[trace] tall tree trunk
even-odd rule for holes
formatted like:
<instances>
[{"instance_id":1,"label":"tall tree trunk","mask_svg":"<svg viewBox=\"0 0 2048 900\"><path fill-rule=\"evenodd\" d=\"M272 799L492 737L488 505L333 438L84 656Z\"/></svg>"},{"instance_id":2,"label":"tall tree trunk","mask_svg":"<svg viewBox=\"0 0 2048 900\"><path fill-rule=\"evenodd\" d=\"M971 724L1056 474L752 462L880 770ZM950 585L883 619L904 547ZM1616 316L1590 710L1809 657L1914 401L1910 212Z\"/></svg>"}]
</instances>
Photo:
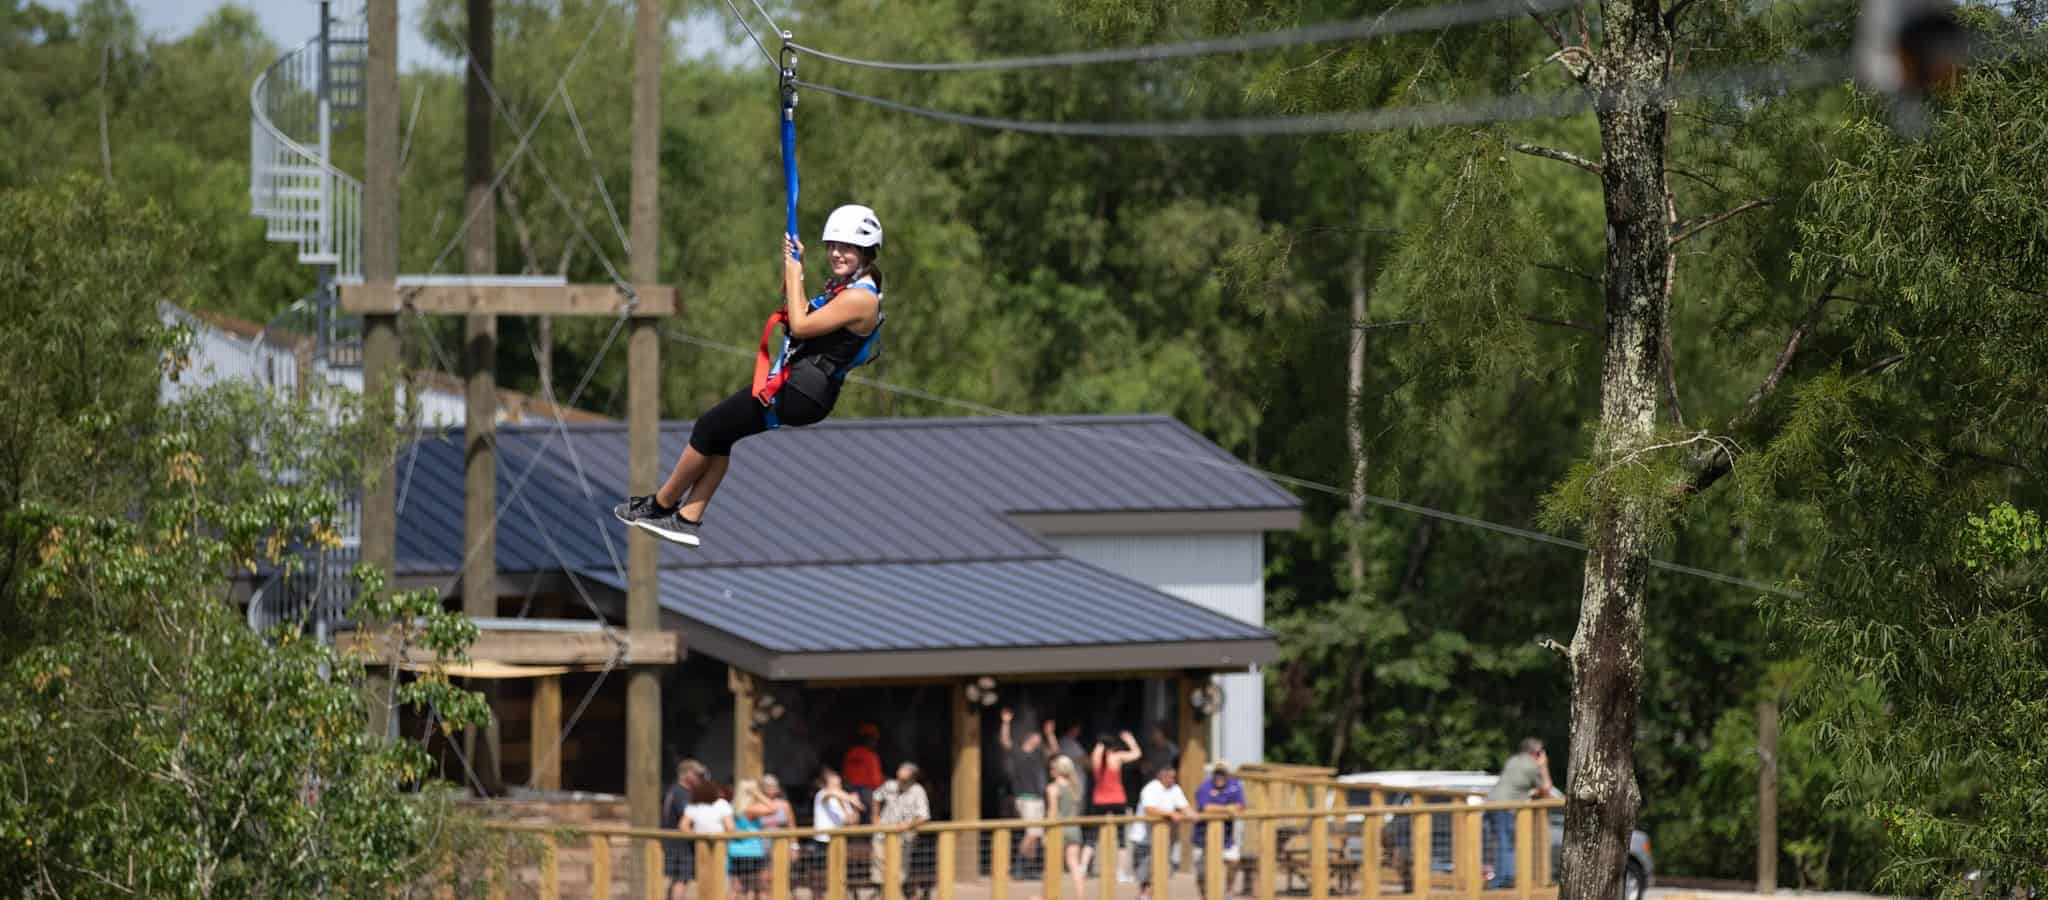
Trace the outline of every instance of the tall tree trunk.
<instances>
[{"instance_id":1,"label":"tall tree trunk","mask_svg":"<svg viewBox=\"0 0 2048 900\"><path fill-rule=\"evenodd\" d=\"M112 180L109 120L108 111L109 102L107 94L112 48L110 44L103 47L98 96L98 117L100 144L103 168L103 178L108 181Z\"/></svg>"},{"instance_id":2,"label":"tall tree trunk","mask_svg":"<svg viewBox=\"0 0 2048 900\"><path fill-rule=\"evenodd\" d=\"M1669 233L1666 223L1665 143L1667 113L1660 95L1671 64L1671 38L1658 0L1603 0L1606 40L1588 80L1598 99L1607 248L1604 285L1606 326L1601 391L1601 417L1592 457L1609 462L1652 442L1656 424L1669 304L1665 278ZM1580 622L1569 652L1574 675L1561 900L1610 900L1618 896L1639 797L1632 755L1641 690L1644 593L1650 558L1654 498L1622 493L1601 498L1590 514Z\"/></svg>"},{"instance_id":3,"label":"tall tree trunk","mask_svg":"<svg viewBox=\"0 0 2048 900\"><path fill-rule=\"evenodd\" d=\"M1362 518L1369 466L1363 434L1364 426L1362 404L1369 338L1368 323L1368 292L1366 288L1364 251L1360 249L1353 257L1348 268L1351 324L1346 401L1346 437L1351 464L1349 510L1351 528L1347 548L1348 567L1354 591L1362 584L1365 572L1363 550L1357 529Z\"/></svg>"},{"instance_id":4,"label":"tall tree trunk","mask_svg":"<svg viewBox=\"0 0 2048 900\"><path fill-rule=\"evenodd\" d=\"M1365 566L1361 529L1369 464L1364 441L1362 399L1368 344L1369 295L1366 289L1364 251L1360 247L1347 266L1347 282L1350 304L1350 321L1346 401L1346 436L1350 473L1346 554L1351 592L1364 590ZM1352 658L1342 708L1333 734L1328 766L1341 769L1351 731L1363 707L1363 679L1368 662L1361 658Z\"/></svg>"}]
</instances>

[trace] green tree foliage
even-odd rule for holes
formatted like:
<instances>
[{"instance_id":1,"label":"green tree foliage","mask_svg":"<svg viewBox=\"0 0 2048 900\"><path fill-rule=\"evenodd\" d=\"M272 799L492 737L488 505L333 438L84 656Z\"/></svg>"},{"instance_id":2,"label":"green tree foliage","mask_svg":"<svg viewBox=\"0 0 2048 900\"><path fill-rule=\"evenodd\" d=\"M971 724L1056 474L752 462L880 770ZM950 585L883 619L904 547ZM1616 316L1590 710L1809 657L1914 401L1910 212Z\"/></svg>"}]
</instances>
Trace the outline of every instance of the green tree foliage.
<instances>
[{"instance_id":1,"label":"green tree foliage","mask_svg":"<svg viewBox=\"0 0 2048 900\"><path fill-rule=\"evenodd\" d=\"M2026 54L1981 67L1934 106L1925 136L1902 139L1882 107L1843 88L1690 95L1675 102L1665 170L1684 237L1672 273L1671 383L1658 451L1616 470L1588 464L1601 350L1604 225L1600 178L1545 151L1601 162L1592 118L1296 139L1106 142L993 133L912 119L813 93L798 108L805 236L840 202L872 202L888 225L889 334L874 376L1025 413L1160 411L1184 418L1244 459L1306 478L1505 522L1570 531L1605 490L1669 491L1660 557L1798 587L1803 596L1758 605L1756 591L1663 572L1651 575L1635 762L1663 871L1745 877L1753 816L1750 708L1787 671L1812 685L1789 694L1781 756L1783 872L1861 887L1893 857L1933 861L1893 870L1901 889L1919 890L1995 852L2030 850L2011 825L2030 795L1985 793L2027 778L2028 746L1986 705L1943 721L1929 684L2017 697L2038 660L2013 562L1971 569L1963 558L1992 559L1968 523L2001 503L2039 512L2043 339L2042 71ZM1306 527L1269 541L1269 616L1287 657L1270 675L1273 755L1345 768L1492 767L1523 734L1548 738L1565 758L1568 672L1535 642L1574 628L1582 559L1563 549L1309 493ZM192 303L261 320L311 288L313 277L245 215L247 85L278 51L232 6L174 40L123 36L119 2L76 12L0 0L0 126L40 138L0 145L0 186L63 170L102 176L100 110L106 99L113 182L190 226ZM1546 27L1520 18L1446 32L1199 61L936 77L801 63L806 79L963 113L1070 121L1298 114L1575 90ZM627 258L604 199L626 216L630 4L581 0L499 0L496 41L500 165L544 107L527 159L509 168L497 221L500 267L600 283ZM750 345L775 298L782 209L773 75L719 4L674 9L695 26L724 27L737 52L673 60L664 73L661 270L685 301L669 332ZM961 59L1241 32L1379 14L1388 4L1286 0L1165 4L1148 0L828 2L769 5L803 42L870 58ZM406 72L402 270L460 271L462 72ZM1677 18L1677 74L1704 75L1847 44L1852 3L1688 4ZM746 379L747 359L671 341L663 353L664 414L690 417ZM597 358L609 321L554 322L552 372L557 393L596 363L587 408L623 409L623 351ZM537 388L536 322L502 321L500 383ZM957 407L854 385L841 414L957 415ZM59 459L142 451L108 431L20 435ZM458 323L410 321L418 366L456 358ZM459 56L463 4L437 0L423 19L429 42ZM154 366L157 352L114 323L79 327ZM1923 651L1972 638L1994 620L2006 641L1976 654ZM360 122L347 119L337 141L343 168L360 172ZM1972 25L1996 40L2019 40L2012 22L1981 12ZM95 489L84 467L50 466L39 477ZM595 23L598 37L559 93L555 82ZM1355 346L1366 362L1355 396L1345 372ZM1566 13L1548 21L1576 43L1580 23ZM15 398L66 386L6 384Z\"/></svg>"},{"instance_id":2,"label":"green tree foliage","mask_svg":"<svg viewBox=\"0 0 2048 900\"><path fill-rule=\"evenodd\" d=\"M95 178L75 178L0 193L0 364L17 373L0 391L4 504L0 511L0 714L0 885L38 896L378 896L435 866L462 829L427 784L428 758L416 744L372 739L365 730L362 666L288 630L258 635L242 618L228 591L233 574L292 562L294 548L335 541L336 499L326 486L353 474L362 438L331 426L314 408L285 406L248 386L226 385L159 406L159 379L183 366L180 334L161 319L158 302L189 300L191 240L156 204L127 198ZM360 619L424 623L406 637L432 654L457 658L475 635L467 621L441 613L436 596L387 593L367 570ZM481 721L481 701L436 672L406 685L401 700L439 708L449 723Z\"/></svg>"},{"instance_id":3,"label":"green tree foliage","mask_svg":"<svg viewBox=\"0 0 2048 900\"><path fill-rule=\"evenodd\" d=\"M1821 555L1799 598L1774 601L1769 609L1820 665L1817 692L1869 689L1874 704L1816 705L1826 744L1868 788L1845 797L1884 823L1893 859L1885 884L1907 892L1961 891L1963 873L1977 868L1999 889L2048 882L2048 847L2041 839L2045 673L2041 531L2043 440L2048 414L2043 365L2048 363L2048 310L2038 289L2048 278L2040 251L2048 210L2036 186L2048 170L2020 136L2048 124L2048 83L2039 57L2018 54L1981 68L1941 101L1924 136L1912 141L1882 129L1875 109L1842 136L1843 152L1812 191L1813 215L1802 223L1801 267L1839 283L1840 303L1828 359L1783 409L1785 429L1761 452L1745 484L1763 512L1780 503L1806 507L1829 526L1813 537ZM1976 23L1993 47L2030 39L2024 30L1979 14Z\"/></svg>"}]
</instances>

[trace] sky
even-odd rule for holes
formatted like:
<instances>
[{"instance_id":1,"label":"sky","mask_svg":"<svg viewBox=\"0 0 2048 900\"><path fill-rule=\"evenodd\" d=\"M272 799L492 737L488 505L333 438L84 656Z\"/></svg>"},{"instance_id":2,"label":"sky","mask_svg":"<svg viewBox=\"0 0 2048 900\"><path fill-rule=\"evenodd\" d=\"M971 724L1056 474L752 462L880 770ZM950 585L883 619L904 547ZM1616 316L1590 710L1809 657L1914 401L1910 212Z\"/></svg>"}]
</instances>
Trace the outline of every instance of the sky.
<instances>
[{"instance_id":1,"label":"sky","mask_svg":"<svg viewBox=\"0 0 2048 900\"><path fill-rule=\"evenodd\" d=\"M252 8L272 39L281 47L291 47L317 34L319 4L314 0L246 0L239 5ZM226 0L130 0L145 33L162 38L175 38L188 33ZM399 58L401 69L420 67L455 69L460 61L440 53L427 43L417 27L427 0L398 0L401 18ZM716 25L700 17L679 25L675 35L680 53L693 56L710 53L732 61L736 49ZM362 0L336 0L333 7L338 17L360 13ZM70 10L77 8L77 0L61 0L50 5Z\"/></svg>"}]
</instances>

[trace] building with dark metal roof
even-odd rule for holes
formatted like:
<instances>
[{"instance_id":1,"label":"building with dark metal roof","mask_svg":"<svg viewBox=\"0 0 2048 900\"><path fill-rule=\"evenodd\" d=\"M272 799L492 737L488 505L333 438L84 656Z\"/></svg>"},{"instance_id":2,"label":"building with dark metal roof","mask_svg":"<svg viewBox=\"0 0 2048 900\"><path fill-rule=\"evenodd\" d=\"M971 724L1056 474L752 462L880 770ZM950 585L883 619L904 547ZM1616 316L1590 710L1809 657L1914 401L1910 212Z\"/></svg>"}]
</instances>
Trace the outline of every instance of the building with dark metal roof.
<instances>
[{"instance_id":1,"label":"building with dark metal roof","mask_svg":"<svg viewBox=\"0 0 2048 900\"><path fill-rule=\"evenodd\" d=\"M1001 682L1004 702L1087 710L1091 727L1133 729L1179 716L1183 754L1218 746L1235 760L1254 761L1262 748L1263 695L1255 669L1278 655L1273 636L1263 628L1263 534L1297 527L1300 501L1180 422L1164 415L1099 417L836 420L750 439L737 453L704 525L704 547L691 549L659 541L660 601L668 627L681 633L698 683L725 666L733 704L671 716L694 722L668 741L675 752L716 762L727 751L737 772L773 763L779 723L748 722L751 703L810 718L805 733L842 729L832 716L869 701L876 715L921 702L906 686L934 685L950 696L970 684ZM609 511L625 495L626 429L608 424L499 427L497 548L502 614L575 614L592 607L622 619L627 533ZM433 586L454 597L463 557L463 465L460 433L420 441L400 455L397 561L400 586ZM668 423L661 431L661 458L672 461L687 444L689 423ZM1189 711L1190 690L1218 684L1228 705ZM863 686L900 691L887 701L847 693ZM977 790L978 781L955 772L953 790Z\"/></svg>"}]
</instances>

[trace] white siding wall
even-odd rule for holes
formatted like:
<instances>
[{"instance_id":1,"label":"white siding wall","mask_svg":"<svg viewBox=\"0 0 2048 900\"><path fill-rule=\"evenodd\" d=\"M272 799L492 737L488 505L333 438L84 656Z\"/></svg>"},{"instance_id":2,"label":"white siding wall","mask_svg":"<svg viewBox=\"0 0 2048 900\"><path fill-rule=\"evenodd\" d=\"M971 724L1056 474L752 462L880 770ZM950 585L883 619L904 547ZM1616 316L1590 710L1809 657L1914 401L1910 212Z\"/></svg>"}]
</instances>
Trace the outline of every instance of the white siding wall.
<instances>
[{"instance_id":1,"label":"white siding wall","mask_svg":"<svg viewBox=\"0 0 2048 900\"><path fill-rule=\"evenodd\" d=\"M1073 557L1247 623L1264 626L1263 541L1260 533L1205 535L1047 535L1047 541ZM1226 696L1222 715L1212 719L1211 745L1213 754L1237 763L1263 761L1263 678L1257 673L1222 675L1217 678Z\"/></svg>"},{"instance_id":2,"label":"white siding wall","mask_svg":"<svg viewBox=\"0 0 2048 900\"><path fill-rule=\"evenodd\" d=\"M285 348L269 344L259 345L174 309L164 309L165 322L186 324L193 332L188 367L175 382L166 377L161 384L160 397L166 402L176 401L183 393L226 381L253 379L289 398L295 390L298 377L298 359ZM466 399L462 393L429 388L419 394L421 424L428 428L454 428L463 426L466 415ZM354 394L362 390L362 372L356 368L331 369L323 364L317 366L314 378ZM394 388L394 401L404 410L406 387L402 384Z\"/></svg>"}]
</instances>

